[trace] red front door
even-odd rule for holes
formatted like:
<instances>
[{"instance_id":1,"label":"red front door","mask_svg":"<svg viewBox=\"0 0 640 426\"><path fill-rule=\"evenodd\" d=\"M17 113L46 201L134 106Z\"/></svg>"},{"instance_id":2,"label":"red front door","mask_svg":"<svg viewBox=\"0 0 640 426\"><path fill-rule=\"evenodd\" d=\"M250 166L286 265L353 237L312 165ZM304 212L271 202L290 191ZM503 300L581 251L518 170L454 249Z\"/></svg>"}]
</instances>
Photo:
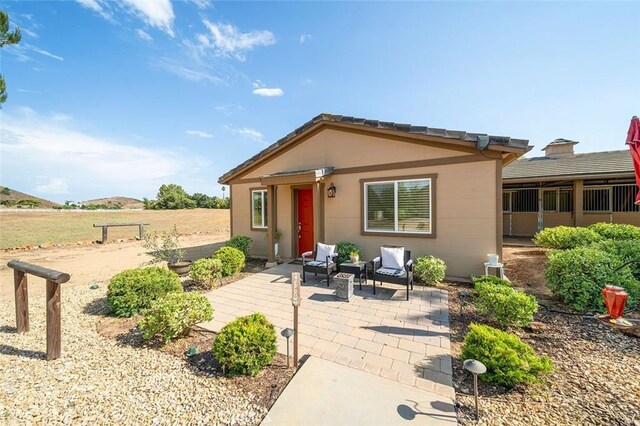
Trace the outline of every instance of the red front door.
<instances>
[{"instance_id":1,"label":"red front door","mask_svg":"<svg viewBox=\"0 0 640 426\"><path fill-rule=\"evenodd\" d=\"M298 256L301 256L305 252L314 250L314 239L313 230L314 226L313 221L313 198L312 189L299 189L297 192L297 208L298 230Z\"/></svg>"}]
</instances>

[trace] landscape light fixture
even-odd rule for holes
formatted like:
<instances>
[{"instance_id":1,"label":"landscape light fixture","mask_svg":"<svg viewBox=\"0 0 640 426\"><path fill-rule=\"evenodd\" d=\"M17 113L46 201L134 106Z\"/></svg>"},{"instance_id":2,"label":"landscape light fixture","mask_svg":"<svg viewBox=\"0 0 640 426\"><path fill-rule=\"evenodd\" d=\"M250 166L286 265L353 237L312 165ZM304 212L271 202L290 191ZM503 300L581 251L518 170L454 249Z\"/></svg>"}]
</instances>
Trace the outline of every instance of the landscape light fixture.
<instances>
[{"instance_id":1,"label":"landscape light fixture","mask_svg":"<svg viewBox=\"0 0 640 426\"><path fill-rule=\"evenodd\" d=\"M289 344L289 338L294 335L294 330L290 328L286 328L281 331L281 335L286 338L287 342L287 368L291 367L290 366Z\"/></svg>"},{"instance_id":2,"label":"landscape light fixture","mask_svg":"<svg viewBox=\"0 0 640 426\"><path fill-rule=\"evenodd\" d=\"M468 359L463 362L463 366L465 370L472 372L474 379L474 386L475 406L475 410L476 420L480 419L479 418L478 401L478 375L484 374L487 370L486 366L482 362L472 359Z\"/></svg>"},{"instance_id":3,"label":"landscape light fixture","mask_svg":"<svg viewBox=\"0 0 640 426\"><path fill-rule=\"evenodd\" d=\"M330 198L335 198L336 192L336 187L333 182L332 182L327 189L329 199Z\"/></svg>"}]
</instances>

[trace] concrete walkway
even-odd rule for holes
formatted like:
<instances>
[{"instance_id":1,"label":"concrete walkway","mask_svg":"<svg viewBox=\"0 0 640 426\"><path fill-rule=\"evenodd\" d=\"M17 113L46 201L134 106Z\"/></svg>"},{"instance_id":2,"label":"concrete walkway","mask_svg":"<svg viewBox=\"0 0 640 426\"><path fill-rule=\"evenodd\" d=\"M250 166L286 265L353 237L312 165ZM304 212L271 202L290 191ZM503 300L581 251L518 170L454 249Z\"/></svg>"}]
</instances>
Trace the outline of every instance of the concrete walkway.
<instances>
[{"instance_id":1,"label":"concrete walkway","mask_svg":"<svg viewBox=\"0 0 640 426\"><path fill-rule=\"evenodd\" d=\"M302 302L299 309L300 333L300 356L307 354L451 398L454 396L450 350L447 291L429 287L415 286L407 302L404 287L387 284L377 288L377 294L373 296L371 284L364 284L361 292L355 284L355 295L351 302L338 301L333 295L335 284L327 287L320 277L310 279L302 286ZM227 323L239 316L262 311L278 330L278 351L286 355L286 340L279 335L281 329L292 326L292 315L290 277L292 272L301 272L301 265L283 264L207 293L215 310L213 321L203 324L207 328L217 332Z\"/></svg>"},{"instance_id":2,"label":"concrete walkway","mask_svg":"<svg viewBox=\"0 0 640 426\"><path fill-rule=\"evenodd\" d=\"M261 424L266 425L304 425L308 426L323 425L383 425L387 426L408 424L437 426L457 424L456 415L452 399L354 369L311 356L304 364L275 403Z\"/></svg>"}]
</instances>

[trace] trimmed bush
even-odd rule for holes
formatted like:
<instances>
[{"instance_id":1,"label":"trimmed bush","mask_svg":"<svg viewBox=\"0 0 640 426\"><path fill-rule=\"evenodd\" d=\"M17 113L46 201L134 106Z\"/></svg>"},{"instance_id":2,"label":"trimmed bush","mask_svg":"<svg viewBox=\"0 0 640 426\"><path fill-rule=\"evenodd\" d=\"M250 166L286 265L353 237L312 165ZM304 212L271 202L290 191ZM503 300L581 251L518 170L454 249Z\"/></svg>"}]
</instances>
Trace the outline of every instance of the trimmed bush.
<instances>
[{"instance_id":1,"label":"trimmed bush","mask_svg":"<svg viewBox=\"0 0 640 426\"><path fill-rule=\"evenodd\" d=\"M636 280L640 280L640 240L629 239L627 240L605 240L595 244L594 247L604 251L620 259L621 264L624 263L630 262L629 267Z\"/></svg>"},{"instance_id":2,"label":"trimmed bush","mask_svg":"<svg viewBox=\"0 0 640 426\"><path fill-rule=\"evenodd\" d=\"M206 258L193 261L189 274L190 278L206 289L210 289L214 286L215 280L222 278L222 262L220 259Z\"/></svg>"},{"instance_id":3,"label":"trimmed bush","mask_svg":"<svg viewBox=\"0 0 640 426\"><path fill-rule=\"evenodd\" d=\"M244 254L245 258L250 256L249 255L252 244L252 240L250 237L239 235L233 237L223 245L226 247L231 247L235 248L239 250Z\"/></svg>"},{"instance_id":4,"label":"trimmed bush","mask_svg":"<svg viewBox=\"0 0 640 426\"><path fill-rule=\"evenodd\" d=\"M155 301L150 308L144 311L144 317L137 325L143 333L144 339L149 339L155 336L160 336L164 342L169 340L188 335L195 324L213 319L213 309L208 299L203 295L196 293L185 293L178 292L174 293L170 293L164 298Z\"/></svg>"},{"instance_id":5,"label":"trimmed bush","mask_svg":"<svg viewBox=\"0 0 640 426\"><path fill-rule=\"evenodd\" d=\"M623 263L619 256L602 250L595 245L588 247L578 247L574 249L552 251L547 254L548 260L545 273L549 288L554 295L560 297L564 303L579 311L604 311L601 291L607 283L623 287L630 294L626 304L630 309L637 305L640 292L640 282L634 278L631 268L627 266L618 271L613 270ZM612 243L607 243L608 247L612 247Z\"/></svg>"},{"instance_id":6,"label":"trimmed bush","mask_svg":"<svg viewBox=\"0 0 640 426\"><path fill-rule=\"evenodd\" d=\"M495 383L510 387L519 384L533 384L541 381L541 376L550 373L553 368L551 360L545 356L538 356L529 345L521 341L517 335L499 330L486 325L470 324L470 332L466 335L461 354L461 359L475 359L483 363L487 368L487 373L480 375L480 379L489 383Z\"/></svg>"},{"instance_id":7,"label":"trimmed bush","mask_svg":"<svg viewBox=\"0 0 640 426\"><path fill-rule=\"evenodd\" d=\"M628 224L598 223L588 226L588 229L592 230L605 239L618 240L640 240L640 227Z\"/></svg>"},{"instance_id":8,"label":"trimmed bush","mask_svg":"<svg viewBox=\"0 0 640 426\"><path fill-rule=\"evenodd\" d=\"M340 241L336 243L336 251L338 254L338 262L339 264L351 261L350 260L350 256L352 251L358 252L359 255L361 255L362 251L361 247L354 243L347 241Z\"/></svg>"},{"instance_id":9,"label":"trimmed bush","mask_svg":"<svg viewBox=\"0 0 640 426\"><path fill-rule=\"evenodd\" d=\"M221 272L223 277L232 276L236 274L241 271L245 264L245 255L239 250L235 248L231 247L222 247L213 255L214 259L219 259L222 263Z\"/></svg>"},{"instance_id":10,"label":"trimmed bush","mask_svg":"<svg viewBox=\"0 0 640 426\"><path fill-rule=\"evenodd\" d=\"M479 283L483 282L501 286L512 287L512 283L504 279L500 278L496 276L488 275L484 275L482 276L476 277L472 277L472 280L474 284L474 286Z\"/></svg>"},{"instance_id":11,"label":"trimmed bush","mask_svg":"<svg viewBox=\"0 0 640 426\"><path fill-rule=\"evenodd\" d=\"M248 316L240 317L226 325L217 336L213 344L212 351L217 360L225 369L228 374L239 374L255 376L264 367L270 364L276 352L276 334L274 326L259 312Z\"/></svg>"},{"instance_id":12,"label":"trimmed bush","mask_svg":"<svg viewBox=\"0 0 640 426\"><path fill-rule=\"evenodd\" d=\"M416 259L414 270L415 275L419 278L421 282L427 285L434 285L439 283L445 278L446 266L443 260L430 255L425 255Z\"/></svg>"},{"instance_id":13,"label":"trimmed bush","mask_svg":"<svg viewBox=\"0 0 640 426\"><path fill-rule=\"evenodd\" d=\"M528 326L533 320L533 316L538 309L538 305L535 297L514 289L512 287L502 284L496 284L486 281L479 281L474 284L477 292L475 303L477 310L481 313L489 316L493 319L502 327L516 326L521 327Z\"/></svg>"},{"instance_id":14,"label":"trimmed bush","mask_svg":"<svg viewBox=\"0 0 640 426\"><path fill-rule=\"evenodd\" d=\"M116 316L125 317L130 317L135 315L145 309L149 308L154 301L163 297L171 292L182 292L183 288L180 280L177 274L167 269L158 267L149 267L142 269L132 269L123 271L112 277L108 285L107 298L107 303L111 310Z\"/></svg>"},{"instance_id":15,"label":"trimmed bush","mask_svg":"<svg viewBox=\"0 0 640 426\"><path fill-rule=\"evenodd\" d=\"M603 238L592 229L580 227L558 226L559 227L546 228L536 234L533 239L534 243L545 248L558 249L569 249L590 244L598 241Z\"/></svg>"}]
</instances>

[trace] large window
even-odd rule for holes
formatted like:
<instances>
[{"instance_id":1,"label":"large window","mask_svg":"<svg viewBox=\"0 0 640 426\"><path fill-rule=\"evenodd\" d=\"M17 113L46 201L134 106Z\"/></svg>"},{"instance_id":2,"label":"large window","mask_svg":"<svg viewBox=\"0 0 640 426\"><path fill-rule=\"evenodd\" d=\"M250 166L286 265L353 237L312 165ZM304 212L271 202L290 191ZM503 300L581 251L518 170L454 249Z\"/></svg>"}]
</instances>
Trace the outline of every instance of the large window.
<instances>
[{"instance_id":1,"label":"large window","mask_svg":"<svg viewBox=\"0 0 640 426\"><path fill-rule=\"evenodd\" d=\"M260 190L251 190L252 216L252 228L263 229L267 229L267 189L262 189Z\"/></svg>"},{"instance_id":2,"label":"large window","mask_svg":"<svg viewBox=\"0 0 640 426\"><path fill-rule=\"evenodd\" d=\"M364 232L385 232L394 233L433 234L432 213L432 178L413 179L386 181L364 182Z\"/></svg>"}]
</instances>

